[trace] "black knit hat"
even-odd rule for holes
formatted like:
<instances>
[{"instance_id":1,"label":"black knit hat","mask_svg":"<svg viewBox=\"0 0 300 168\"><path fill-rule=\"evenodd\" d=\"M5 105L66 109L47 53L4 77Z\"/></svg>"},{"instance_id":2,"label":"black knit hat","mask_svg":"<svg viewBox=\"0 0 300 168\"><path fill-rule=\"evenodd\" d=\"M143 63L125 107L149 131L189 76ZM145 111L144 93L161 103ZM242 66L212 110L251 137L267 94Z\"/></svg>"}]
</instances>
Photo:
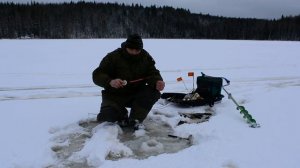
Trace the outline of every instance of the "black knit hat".
<instances>
[{"instance_id":1,"label":"black knit hat","mask_svg":"<svg viewBox=\"0 0 300 168\"><path fill-rule=\"evenodd\" d=\"M131 34L133 35L129 35L126 41L122 43L122 48L123 46L127 48L138 49L143 49L143 42L141 36L137 34Z\"/></svg>"}]
</instances>

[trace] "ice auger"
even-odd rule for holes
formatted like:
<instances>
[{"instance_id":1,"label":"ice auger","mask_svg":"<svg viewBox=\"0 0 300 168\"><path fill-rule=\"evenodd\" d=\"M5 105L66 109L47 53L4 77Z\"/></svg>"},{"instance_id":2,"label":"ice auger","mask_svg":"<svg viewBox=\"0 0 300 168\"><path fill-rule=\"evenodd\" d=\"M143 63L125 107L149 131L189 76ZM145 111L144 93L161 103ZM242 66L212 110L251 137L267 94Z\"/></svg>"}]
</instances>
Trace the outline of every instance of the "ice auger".
<instances>
[{"instance_id":1,"label":"ice auger","mask_svg":"<svg viewBox=\"0 0 300 168\"><path fill-rule=\"evenodd\" d=\"M230 85L230 81L228 79L224 78L223 78L226 82L226 84L222 86L222 88L226 93L228 95L228 99L231 99L233 101L237 108L237 110L240 110L240 113L243 117L250 127L255 128L259 128L260 126L252 116L245 108L244 106L239 105L235 99L233 98L232 94L228 92L225 88L226 86Z\"/></svg>"}]
</instances>

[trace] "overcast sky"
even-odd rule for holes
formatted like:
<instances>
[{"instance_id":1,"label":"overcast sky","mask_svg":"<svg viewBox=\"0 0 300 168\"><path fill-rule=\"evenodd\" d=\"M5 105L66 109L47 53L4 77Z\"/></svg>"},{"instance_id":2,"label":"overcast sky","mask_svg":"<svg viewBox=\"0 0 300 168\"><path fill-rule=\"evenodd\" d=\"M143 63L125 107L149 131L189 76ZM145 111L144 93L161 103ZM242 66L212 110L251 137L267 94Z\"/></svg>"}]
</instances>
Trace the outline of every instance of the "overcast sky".
<instances>
[{"instance_id":1,"label":"overcast sky","mask_svg":"<svg viewBox=\"0 0 300 168\"><path fill-rule=\"evenodd\" d=\"M86 1L107 2L115 2L129 4L136 3L141 4L145 6L153 5L160 6L164 5L189 9L191 12L223 16L236 17L264 18L271 19L276 18L280 18L282 14L286 16L291 15L300 15L300 0L88 0ZM39 2L68 2L72 0L33 0ZM32 0L0 0L0 2L18 2L20 3L29 2ZM74 3L79 0L73 0Z\"/></svg>"}]
</instances>

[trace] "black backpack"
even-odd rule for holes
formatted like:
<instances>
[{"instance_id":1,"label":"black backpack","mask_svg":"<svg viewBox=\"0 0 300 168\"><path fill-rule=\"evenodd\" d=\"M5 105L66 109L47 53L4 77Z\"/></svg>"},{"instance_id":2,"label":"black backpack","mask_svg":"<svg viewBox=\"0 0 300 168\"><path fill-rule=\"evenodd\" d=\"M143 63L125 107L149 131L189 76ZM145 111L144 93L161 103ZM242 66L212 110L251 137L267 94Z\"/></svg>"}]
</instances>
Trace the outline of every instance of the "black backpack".
<instances>
[{"instance_id":1,"label":"black backpack","mask_svg":"<svg viewBox=\"0 0 300 168\"><path fill-rule=\"evenodd\" d=\"M206 105L213 106L215 102L221 101L224 96L221 93L223 85L223 79L225 79L228 83L230 82L226 79L222 77L216 77L208 76L203 73L202 72L202 76L198 76L197 79L197 88L193 91L190 93L162 93L161 98L177 104L181 106L201 106Z\"/></svg>"}]
</instances>

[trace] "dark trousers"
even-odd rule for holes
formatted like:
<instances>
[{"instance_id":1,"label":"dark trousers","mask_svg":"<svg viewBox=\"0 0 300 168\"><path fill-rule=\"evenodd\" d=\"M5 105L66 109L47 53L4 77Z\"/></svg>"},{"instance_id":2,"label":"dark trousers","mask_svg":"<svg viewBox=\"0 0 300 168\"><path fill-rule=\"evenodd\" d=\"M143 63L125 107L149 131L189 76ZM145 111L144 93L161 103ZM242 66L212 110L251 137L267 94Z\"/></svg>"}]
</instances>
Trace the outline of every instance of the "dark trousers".
<instances>
[{"instance_id":1,"label":"dark trousers","mask_svg":"<svg viewBox=\"0 0 300 168\"><path fill-rule=\"evenodd\" d=\"M160 97L160 92L146 85L135 92L135 93L127 95L120 95L105 93L102 94L102 102L100 112L97 116L97 120L100 122L108 121L109 122L113 122L125 120L130 120L132 121L137 120L141 122L146 118L151 109L155 103ZM129 118L128 117L128 112L126 108L127 107L131 108Z\"/></svg>"}]
</instances>

